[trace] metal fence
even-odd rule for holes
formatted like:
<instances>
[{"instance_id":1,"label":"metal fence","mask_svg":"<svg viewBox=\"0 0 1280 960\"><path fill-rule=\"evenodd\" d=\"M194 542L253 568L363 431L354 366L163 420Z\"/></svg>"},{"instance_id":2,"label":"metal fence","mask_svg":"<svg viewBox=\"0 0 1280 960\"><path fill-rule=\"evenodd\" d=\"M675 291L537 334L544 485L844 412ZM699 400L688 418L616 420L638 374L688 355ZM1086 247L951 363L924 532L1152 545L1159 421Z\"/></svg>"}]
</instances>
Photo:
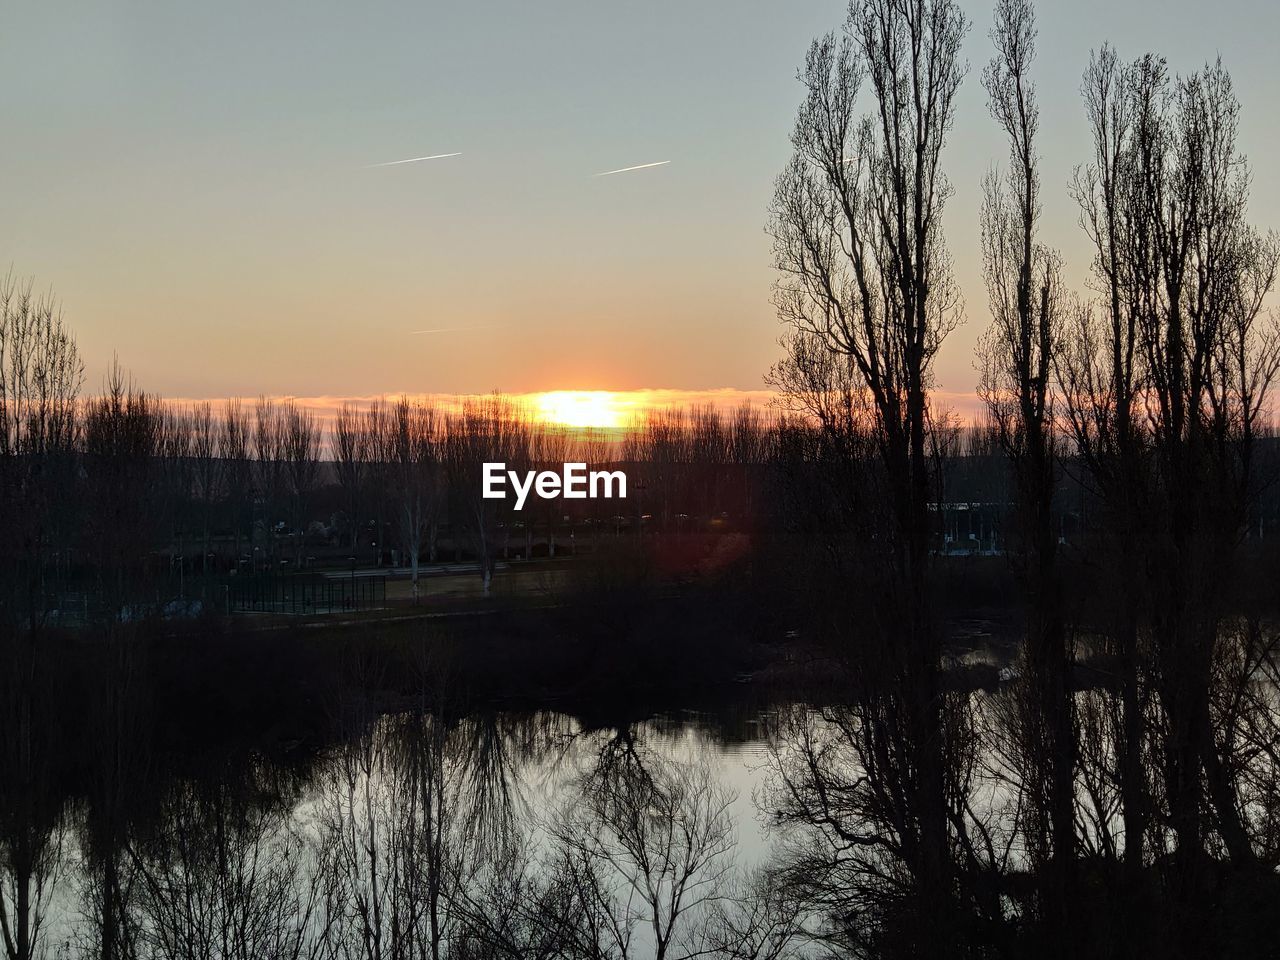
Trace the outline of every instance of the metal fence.
<instances>
[{"instance_id":1,"label":"metal fence","mask_svg":"<svg viewBox=\"0 0 1280 960\"><path fill-rule=\"evenodd\" d=\"M228 613L256 612L301 615L367 610L386 604L386 576L354 575L293 574L289 575L263 575L231 579L226 584L226 608Z\"/></svg>"}]
</instances>

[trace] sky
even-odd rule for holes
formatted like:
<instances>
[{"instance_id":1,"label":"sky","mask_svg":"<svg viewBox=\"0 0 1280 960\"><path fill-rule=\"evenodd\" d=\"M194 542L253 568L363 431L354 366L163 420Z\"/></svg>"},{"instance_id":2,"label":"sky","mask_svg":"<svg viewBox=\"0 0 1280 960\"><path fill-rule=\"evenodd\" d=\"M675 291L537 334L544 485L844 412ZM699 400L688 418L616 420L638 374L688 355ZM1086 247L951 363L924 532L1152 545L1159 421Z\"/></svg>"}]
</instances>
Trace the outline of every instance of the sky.
<instances>
[{"instance_id":1,"label":"sky","mask_svg":"<svg viewBox=\"0 0 1280 960\"><path fill-rule=\"evenodd\" d=\"M766 211L802 90L794 77L810 40L844 20L841 0L473 0L469 2L244 2L7 0L0 42L0 265L56 291L87 361L87 388L97 388L113 353L147 390L185 398L268 394L307 396L591 390L756 391L780 354ZM1186 73L1221 53L1244 106L1239 142L1254 164L1253 221L1280 228L1280 188L1277 184L1280 4L1264 1L1041 0L1036 78L1041 102L1045 240L1063 251L1069 281L1083 288L1089 259L1066 184L1089 150L1078 92L1090 51L1109 39L1126 59L1157 51ZM962 1L972 25L963 51L971 66L944 164L955 188L945 222L968 317L937 359L938 388L962 401L973 393L973 346L988 321L977 246L980 179L1006 156L978 79L989 57L991 4ZM450 153L460 156L386 166L388 161ZM602 178L599 172L669 162Z\"/></svg>"}]
</instances>

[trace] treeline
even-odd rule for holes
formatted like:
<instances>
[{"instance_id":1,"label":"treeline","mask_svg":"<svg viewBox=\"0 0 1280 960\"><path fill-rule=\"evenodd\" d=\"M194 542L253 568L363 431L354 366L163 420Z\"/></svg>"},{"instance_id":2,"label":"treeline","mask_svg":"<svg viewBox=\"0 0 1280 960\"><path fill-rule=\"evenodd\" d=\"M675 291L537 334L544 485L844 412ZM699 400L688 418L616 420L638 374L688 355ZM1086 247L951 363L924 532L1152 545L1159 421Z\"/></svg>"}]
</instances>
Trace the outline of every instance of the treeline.
<instances>
[{"instance_id":1,"label":"treeline","mask_svg":"<svg viewBox=\"0 0 1280 960\"><path fill-rule=\"evenodd\" d=\"M91 590L110 616L138 597L176 588L180 578L306 569L316 548L329 546L323 565L407 566L416 595L421 565L443 557L475 561L487 589L499 557L552 557L577 535L595 545L606 531L703 529L715 518L742 524L753 510L760 469L776 448L777 424L749 406L726 416L711 408L655 412L625 432L570 429L536 419L528 409L499 393L455 402L406 397L340 406L326 424L315 411L286 398L171 403L136 386L116 364L98 396L81 397L82 365L74 339L50 298L40 298L11 278L5 283L0 339L6 370L0 381L0 468L5 480L0 516L10 592L3 599L13 623L31 623L56 607L68 590ZM520 512L513 501L482 498L482 466L503 461L510 470L553 468L572 461L626 467L633 495L626 501L576 502L535 498Z\"/></svg>"},{"instance_id":2,"label":"treeline","mask_svg":"<svg viewBox=\"0 0 1280 960\"><path fill-rule=\"evenodd\" d=\"M144 390L115 363L98 395L82 395L82 363L73 337L52 300L9 278L4 284L0 342L6 373L0 380L0 470L6 481L0 502L1 554L12 590L3 597L11 623L29 623L82 602L97 616L132 618L188 598L220 598L216 585L228 576L348 566L406 568L417 597L422 563L474 561L487 590L499 559L563 556L628 533L685 534L791 530L796 518L784 515L777 489L791 459L820 464L823 432L811 411L741 407L726 412L710 406L651 410L623 430L577 430L541 420L520 403L499 394L455 400L403 397L342 406L326 414L285 398L174 403ZM620 468L629 476L627 500L589 501L533 498L518 512L513 501L482 498L482 466L503 461L510 470L558 469L565 461ZM994 489L1005 466L987 454L988 428L957 431L947 456L982 461ZM958 481L966 497L983 485Z\"/></svg>"}]
</instances>

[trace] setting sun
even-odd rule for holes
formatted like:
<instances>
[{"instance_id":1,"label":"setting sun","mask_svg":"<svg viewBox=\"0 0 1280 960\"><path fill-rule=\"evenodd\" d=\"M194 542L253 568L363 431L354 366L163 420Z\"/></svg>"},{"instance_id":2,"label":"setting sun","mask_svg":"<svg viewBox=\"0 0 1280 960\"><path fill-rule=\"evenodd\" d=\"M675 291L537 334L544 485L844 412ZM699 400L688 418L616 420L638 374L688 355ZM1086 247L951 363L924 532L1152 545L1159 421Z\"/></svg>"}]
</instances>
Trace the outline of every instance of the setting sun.
<instances>
[{"instance_id":1,"label":"setting sun","mask_svg":"<svg viewBox=\"0 0 1280 960\"><path fill-rule=\"evenodd\" d=\"M539 417L545 422L571 427L620 428L627 425L638 403L635 399L626 395L607 391L584 391L564 390L538 394L534 399Z\"/></svg>"}]
</instances>

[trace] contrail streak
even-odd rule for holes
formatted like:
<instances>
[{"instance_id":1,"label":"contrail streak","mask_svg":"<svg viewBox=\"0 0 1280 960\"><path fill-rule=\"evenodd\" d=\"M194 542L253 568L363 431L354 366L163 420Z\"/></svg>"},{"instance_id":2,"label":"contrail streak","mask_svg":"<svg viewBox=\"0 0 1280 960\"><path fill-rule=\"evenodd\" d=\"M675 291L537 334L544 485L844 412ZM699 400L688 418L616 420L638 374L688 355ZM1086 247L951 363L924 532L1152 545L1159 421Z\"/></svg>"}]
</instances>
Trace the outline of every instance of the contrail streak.
<instances>
[{"instance_id":1,"label":"contrail streak","mask_svg":"<svg viewBox=\"0 0 1280 960\"><path fill-rule=\"evenodd\" d=\"M657 162L643 164L594 174L595 177L600 177L662 166L670 163L669 159Z\"/></svg>"},{"instance_id":2,"label":"contrail streak","mask_svg":"<svg viewBox=\"0 0 1280 960\"><path fill-rule=\"evenodd\" d=\"M411 158L393 161L370 164L365 168L373 168L404 164L460 156L461 152L455 152L415 158Z\"/></svg>"},{"instance_id":3,"label":"contrail streak","mask_svg":"<svg viewBox=\"0 0 1280 960\"><path fill-rule=\"evenodd\" d=\"M409 335L427 335L454 332L471 332L481 330L493 329L491 325L477 325L479 326L459 327L435 328L409 331Z\"/></svg>"}]
</instances>

